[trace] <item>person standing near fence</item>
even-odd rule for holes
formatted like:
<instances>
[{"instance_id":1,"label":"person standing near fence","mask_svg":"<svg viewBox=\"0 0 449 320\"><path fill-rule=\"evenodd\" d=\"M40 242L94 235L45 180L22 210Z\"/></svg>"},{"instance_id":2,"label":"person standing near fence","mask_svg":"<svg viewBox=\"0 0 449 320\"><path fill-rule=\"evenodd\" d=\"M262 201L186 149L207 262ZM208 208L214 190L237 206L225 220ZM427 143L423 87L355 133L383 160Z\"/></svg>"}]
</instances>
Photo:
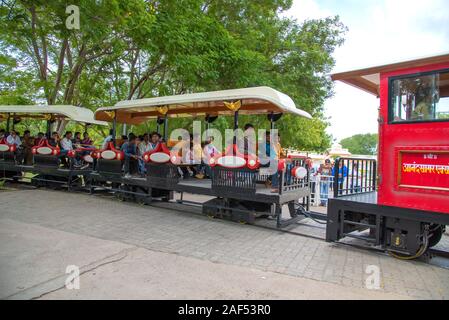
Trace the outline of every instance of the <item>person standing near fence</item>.
<instances>
[{"instance_id":1,"label":"person standing near fence","mask_svg":"<svg viewBox=\"0 0 449 320\"><path fill-rule=\"evenodd\" d=\"M344 165L343 161L339 161L338 178L338 193L340 196L343 192L344 184L346 177L347 179L348 172L348 168ZM335 176L334 168L332 168L332 176ZM347 195L347 191L346 189L346 193Z\"/></svg>"},{"instance_id":2,"label":"person standing near fence","mask_svg":"<svg viewBox=\"0 0 449 320\"><path fill-rule=\"evenodd\" d=\"M318 168L318 173L320 176L320 205L323 206L327 206L329 190L329 186L331 182L332 172L332 167L330 159L326 159L324 165L321 165L319 169Z\"/></svg>"},{"instance_id":3,"label":"person standing near fence","mask_svg":"<svg viewBox=\"0 0 449 320\"><path fill-rule=\"evenodd\" d=\"M314 205L317 198L318 198L316 195L316 182L317 178L316 176L318 172L318 168L313 164L313 161L309 156L306 160L306 164L309 171L310 180L311 200L311 201Z\"/></svg>"}]
</instances>

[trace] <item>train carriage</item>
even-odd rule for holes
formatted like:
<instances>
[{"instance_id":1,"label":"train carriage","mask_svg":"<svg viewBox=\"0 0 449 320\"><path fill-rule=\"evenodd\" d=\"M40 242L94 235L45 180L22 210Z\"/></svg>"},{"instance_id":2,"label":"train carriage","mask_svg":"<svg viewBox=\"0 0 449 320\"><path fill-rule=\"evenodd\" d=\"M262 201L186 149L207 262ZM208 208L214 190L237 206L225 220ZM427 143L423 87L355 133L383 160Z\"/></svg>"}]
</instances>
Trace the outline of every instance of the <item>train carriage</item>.
<instances>
[{"instance_id":1,"label":"train carriage","mask_svg":"<svg viewBox=\"0 0 449 320\"><path fill-rule=\"evenodd\" d=\"M371 169L365 179L364 189L354 190L349 178L339 184L338 167L346 167L348 171L357 166L354 159L341 158L336 161L334 184L334 198L329 201L327 229L327 241L338 241L347 237L362 239L383 247L393 255L399 258L408 259L417 258L439 242L449 220L449 54L347 72L332 75L332 79L346 83L380 98L378 162L370 162Z\"/></svg>"},{"instance_id":2,"label":"train carriage","mask_svg":"<svg viewBox=\"0 0 449 320\"><path fill-rule=\"evenodd\" d=\"M4 138L0 143L0 171L3 177L17 180L22 177L22 173L28 172L34 174L31 180L32 184L36 186L49 186L54 187L67 186L69 189L74 186L79 186L84 180L84 184L88 180L89 175L93 168L93 160L90 155L91 151L83 148L76 148L63 157L59 146L53 146L49 144L49 140L44 138L36 145L31 149L33 156L33 160L32 164L25 164L21 162L19 149L16 146L8 144ZM52 125L57 121L70 121L83 124L85 125L85 131L91 124L105 126L106 122L94 120L92 111L86 108L64 105L23 105L19 106L15 105L8 105L6 106L0 106L0 117L1 121L6 123L6 131L8 132L14 128L15 124L25 119L30 119L34 121L42 121L46 123L46 136L50 138ZM85 165L83 167L75 165L75 159L81 159Z\"/></svg>"},{"instance_id":3,"label":"train carriage","mask_svg":"<svg viewBox=\"0 0 449 320\"><path fill-rule=\"evenodd\" d=\"M166 192L191 193L212 196L213 199L203 204L203 212L210 215L251 223L259 216L272 216L277 218L277 223L279 227L297 220L295 204L301 200L305 205L310 194L307 171L303 158L292 159L290 165L280 169L280 181L278 190L274 193L261 184L262 176L259 160L255 154L240 154L235 141L227 150L211 159L212 179L180 179L178 167L184 165L171 153L166 144L160 144L158 148L144 155L147 170L146 181L139 177L131 178L121 177L121 159L112 158L106 159L100 155L107 150L99 151L98 170L92 176L94 180L104 181L115 176L115 182L120 182L124 193L139 198L145 197L149 203L156 193L167 196ZM273 128L284 113L311 118L307 112L297 108L289 96L268 87L250 88L160 97L118 102L115 107L99 108L94 115L96 119L114 123L114 129L117 123L138 124L153 120L160 124L164 123L164 141L167 141L167 128L170 118L183 117L200 117L205 119L208 125L219 116L232 116L234 120L234 129L238 128L239 115L267 115L271 122ZM283 205L290 206L291 219L281 219L281 210ZM107 149L115 150L112 144Z\"/></svg>"}]
</instances>

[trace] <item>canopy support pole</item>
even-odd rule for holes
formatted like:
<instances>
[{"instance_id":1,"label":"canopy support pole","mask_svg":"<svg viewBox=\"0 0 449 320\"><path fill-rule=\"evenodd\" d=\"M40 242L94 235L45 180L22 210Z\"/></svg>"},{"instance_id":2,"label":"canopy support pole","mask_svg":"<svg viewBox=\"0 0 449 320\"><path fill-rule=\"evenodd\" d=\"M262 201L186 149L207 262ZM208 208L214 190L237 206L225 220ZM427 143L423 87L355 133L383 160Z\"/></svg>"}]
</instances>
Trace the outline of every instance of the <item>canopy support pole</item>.
<instances>
[{"instance_id":1,"label":"canopy support pole","mask_svg":"<svg viewBox=\"0 0 449 320\"><path fill-rule=\"evenodd\" d=\"M238 111L235 111L234 114L234 130L238 129Z\"/></svg>"},{"instance_id":2,"label":"canopy support pole","mask_svg":"<svg viewBox=\"0 0 449 320\"><path fill-rule=\"evenodd\" d=\"M209 116L207 113L206 117L205 121L206 119L206 130L209 130L210 127Z\"/></svg>"},{"instance_id":3,"label":"canopy support pole","mask_svg":"<svg viewBox=\"0 0 449 320\"><path fill-rule=\"evenodd\" d=\"M115 111L114 113L113 126L112 131L113 129L112 138L112 139L114 147L116 147L116 137L117 121L117 114Z\"/></svg>"},{"instance_id":4,"label":"canopy support pole","mask_svg":"<svg viewBox=\"0 0 449 320\"><path fill-rule=\"evenodd\" d=\"M13 118L12 127L13 132L15 129L15 123L14 118L15 114L13 114Z\"/></svg>"},{"instance_id":5,"label":"canopy support pole","mask_svg":"<svg viewBox=\"0 0 449 320\"><path fill-rule=\"evenodd\" d=\"M239 115L238 111L235 111L234 114L234 131L233 144L235 145L237 143L237 139L235 131L236 130L238 129L238 115Z\"/></svg>"},{"instance_id":6,"label":"canopy support pole","mask_svg":"<svg viewBox=\"0 0 449 320\"><path fill-rule=\"evenodd\" d=\"M7 116L7 122L6 129L6 133L9 134L10 130L10 113L8 113Z\"/></svg>"},{"instance_id":7,"label":"canopy support pole","mask_svg":"<svg viewBox=\"0 0 449 320\"><path fill-rule=\"evenodd\" d=\"M164 118L164 142L167 143L168 127L168 120L167 113Z\"/></svg>"},{"instance_id":8,"label":"canopy support pole","mask_svg":"<svg viewBox=\"0 0 449 320\"><path fill-rule=\"evenodd\" d=\"M271 130L275 129L275 124L273 112L271 112L270 119L270 128Z\"/></svg>"},{"instance_id":9,"label":"canopy support pole","mask_svg":"<svg viewBox=\"0 0 449 320\"><path fill-rule=\"evenodd\" d=\"M46 133L47 139L50 139L51 135L51 121L49 120L47 120L46 127Z\"/></svg>"},{"instance_id":10,"label":"canopy support pole","mask_svg":"<svg viewBox=\"0 0 449 320\"><path fill-rule=\"evenodd\" d=\"M159 135L160 133L160 129L159 116L156 120L157 125L156 130Z\"/></svg>"}]
</instances>

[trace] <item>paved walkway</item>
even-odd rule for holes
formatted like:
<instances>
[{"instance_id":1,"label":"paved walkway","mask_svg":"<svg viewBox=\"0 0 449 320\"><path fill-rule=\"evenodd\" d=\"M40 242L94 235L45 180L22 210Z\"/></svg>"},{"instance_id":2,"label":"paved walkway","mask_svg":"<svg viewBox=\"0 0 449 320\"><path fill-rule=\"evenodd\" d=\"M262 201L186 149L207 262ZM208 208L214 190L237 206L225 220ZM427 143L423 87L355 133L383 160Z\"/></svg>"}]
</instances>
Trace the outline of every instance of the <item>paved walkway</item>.
<instances>
[{"instance_id":1,"label":"paved walkway","mask_svg":"<svg viewBox=\"0 0 449 320\"><path fill-rule=\"evenodd\" d=\"M145 255L150 260L153 253L174 254L179 257L200 260L207 264L226 265L242 273L252 270L289 278L289 281L312 281L323 284L323 289L330 285L338 286L342 292L362 292L366 295L376 292L385 298L398 297L445 299L449 298L449 270L418 262L399 261L387 256L328 243L322 241L220 220L212 220L202 216L189 213L148 206L142 206L84 194L71 194L66 192L38 190L0 192L0 250L1 297L16 296L20 290L28 291L30 285L38 285L24 282L19 289L12 284L23 276L24 271L33 269L32 261L42 259L45 266L48 262L41 256L60 249L59 264L68 265L71 257L64 254L69 241L80 258L76 260L82 266L98 263L105 259L114 259L115 255L137 248L151 251ZM47 251L40 248L35 252L31 248L16 246L13 239L23 239L22 233L11 233L14 224L27 224L19 228L42 228L42 238L59 232L70 233L74 238L62 244L56 234L42 242L50 241ZM365 272L368 265L378 266L381 273L380 290L367 290L364 285L368 276ZM97 257L87 262L82 260L84 250L84 257L91 255ZM282 290L275 290L272 297L282 297ZM109 253L110 241L114 243L114 251ZM29 264L26 268L21 265L22 260ZM53 279L58 279L58 272L54 271ZM322 290L323 298L331 298ZM23 243L33 243L33 237ZM87 237L92 242L83 244ZM248 297L261 297L256 293ZM333 298L343 298L338 293ZM298 297L306 297L298 291ZM79 246L85 249L80 251Z\"/></svg>"}]
</instances>

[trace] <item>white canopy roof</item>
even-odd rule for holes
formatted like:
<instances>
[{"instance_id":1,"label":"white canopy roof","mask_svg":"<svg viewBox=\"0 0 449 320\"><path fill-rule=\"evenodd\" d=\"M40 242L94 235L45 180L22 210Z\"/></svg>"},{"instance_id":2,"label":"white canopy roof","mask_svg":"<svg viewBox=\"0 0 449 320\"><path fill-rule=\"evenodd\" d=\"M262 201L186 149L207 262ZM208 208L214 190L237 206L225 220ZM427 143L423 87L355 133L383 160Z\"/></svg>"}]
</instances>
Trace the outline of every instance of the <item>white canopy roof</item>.
<instances>
[{"instance_id":1,"label":"white canopy roof","mask_svg":"<svg viewBox=\"0 0 449 320\"><path fill-rule=\"evenodd\" d=\"M4 105L0 107L0 119L5 120L8 114L18 117L31 118L37 118L35 119L45 118L45 115L52 115L56 119L64 119L84 123L102 125L107 125L107 123L103 121L94 120L94 113L90 109L68 105Z\"/></svg>"},{"instance_id":2,"label":"white canopy roof","mask_svg":"<svg viewBox=\"0 0 449 320\"><path fill-rule=\"evenodd\" d=\"M114 112L118 123L138 124L165 114L169 117L190 117L210 115L232 115L233 111L226 106L225 103L240 101L241 105L239 110L239 114L252 114L289 113L308 118L312 118L310 114L296 107L292 99L288 96L280 92L269 87L255 87L248 88L179 95L131 100L118 102L115 106L99 108L95 113L95 120L113 121Z\"/></svg>"}]
</instances>

